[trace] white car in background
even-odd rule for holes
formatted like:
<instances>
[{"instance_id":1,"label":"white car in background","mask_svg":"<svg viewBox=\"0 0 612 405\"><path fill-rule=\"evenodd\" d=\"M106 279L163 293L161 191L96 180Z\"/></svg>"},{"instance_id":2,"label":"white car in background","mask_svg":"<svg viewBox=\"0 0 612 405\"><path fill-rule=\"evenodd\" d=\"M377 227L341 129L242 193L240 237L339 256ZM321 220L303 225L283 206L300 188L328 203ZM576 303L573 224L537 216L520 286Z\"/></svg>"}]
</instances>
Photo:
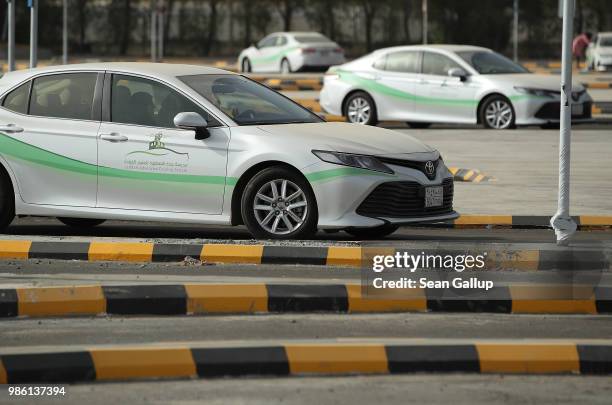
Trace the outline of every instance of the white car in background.
<instances>
[{"instance_id":1,"label":"white car in background","mask_svg":"<svg viewBox=\"0 0 612 405\"><path fill-rule=\"evenodd\" d=\"M459 215L453 211L453 179L438 151L409 136L385 129L326 122L290 99L244 76L217 69L186 65L138 63L102 63L59 66L6 73L0 80L0 230L8 226L15 215L56 217L69 226L90 227L111 219L234 225L244 224L258 238L307 238L318 229L343 230L357 236L380 237L395 231L400 224L452 220Z\"/></svg>"},{"instance_id":2,"label":"white car in background","mask_svg":"<svg viewBox=\"0 0 612 405\"><path fill-rule=\"evenodd\" d=\"M256 44L242 51L238 59L238 65L242 72L279 72L284 74L301 71L324 71L332 65L345 63L344 51L339 45L323 35L315 32L278 32L267 36Z\"/></svg>"},{"instance_id":3,"label":"white car in background","mask_svg":"<svg viewBox=\"0 0 612 405\"><path fill-rule=\"evenodd\" d=\"M612 69L612 32L603 32L597 34L596 38L591 43L588 47L586 53L586 58L587 66L590 70L599 71L604 71Z\"/></svg>"},{"instance_id":4,"label":"white car in background","mask_svg":"<svg viewBox=\"0 0 612 405\"><path fill-rule=\"evenodd\" d=\"M345 116L349 122L374 125L379 121L403 121L414 127L426 127L433 123L481 124L487 128L506 129L521 125L547 125L559 123L560 113L560 79L555 76L534 74L503 56L485 48L459 45L433 45L429 46L405 46L381 49L351 62L330 68L324 78L324 85L320 95L320 104L325 111L332 114ZM590 122L592 100L582 85L574 84L572 90L572 122Z\"/></svg>"}]
</instances>

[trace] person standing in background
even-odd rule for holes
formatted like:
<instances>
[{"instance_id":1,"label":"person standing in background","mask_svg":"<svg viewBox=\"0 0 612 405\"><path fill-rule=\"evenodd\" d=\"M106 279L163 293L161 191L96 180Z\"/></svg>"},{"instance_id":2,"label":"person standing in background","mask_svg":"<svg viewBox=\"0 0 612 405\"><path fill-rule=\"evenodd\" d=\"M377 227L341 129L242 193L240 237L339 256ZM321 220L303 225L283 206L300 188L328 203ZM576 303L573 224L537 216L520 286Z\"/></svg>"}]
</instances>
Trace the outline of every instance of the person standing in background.
<instances>
[{"instance_id":1,"label":"person standing in background","mask_svg":"<svg viewBox=\"0 0 612 405\"><path fill-rule=\"evenodd\" d=\"M581 69L580 68L581 61L585 60L586 49L590 43L592 38L592 33L588 32L584 32L576 37L573 41L572 46L572 52L577 64L577 69Z\"/></svg>"}]
</instances>

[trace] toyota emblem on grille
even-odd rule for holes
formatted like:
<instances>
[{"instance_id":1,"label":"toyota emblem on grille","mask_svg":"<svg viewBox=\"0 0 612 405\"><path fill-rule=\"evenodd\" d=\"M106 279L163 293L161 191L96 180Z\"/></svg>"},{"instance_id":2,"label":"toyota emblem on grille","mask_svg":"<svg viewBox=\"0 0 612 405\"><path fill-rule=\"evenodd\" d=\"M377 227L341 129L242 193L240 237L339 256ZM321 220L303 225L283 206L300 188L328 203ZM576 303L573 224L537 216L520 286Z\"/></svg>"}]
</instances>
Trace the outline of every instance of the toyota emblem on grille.
<instances>
[{"instance_id":1,"label":"toyota emblem on grille","mask_svg":"<svg viewBox=\"0 0 612 405\"><path fill-rule=\"evenodd\" d=\"M434 174L435 170L435 166L433 162L431 161L427 161L425 164L425 170L426 174L430 176Z\"/></svg>"}]
</instances>

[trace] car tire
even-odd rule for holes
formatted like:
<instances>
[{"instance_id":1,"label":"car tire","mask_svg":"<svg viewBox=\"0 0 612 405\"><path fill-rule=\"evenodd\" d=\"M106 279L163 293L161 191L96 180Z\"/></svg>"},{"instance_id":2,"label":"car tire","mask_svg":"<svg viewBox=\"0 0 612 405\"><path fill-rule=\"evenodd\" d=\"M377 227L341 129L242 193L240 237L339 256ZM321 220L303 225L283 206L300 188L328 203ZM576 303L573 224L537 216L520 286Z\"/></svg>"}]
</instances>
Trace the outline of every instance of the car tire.
<instances>
[{"instance_id":1,"label":"car tire","mask_svg":"<svg viewBox=\"0 0 612 405\"><path fill-rule=\"evenodd\" d=\"M103 219L79 218L58 217L57 219L64 224L71 227L78 228L91 228L99 225L105 222L107 220Z\"/></svg>"},{"instance_id":2,"label":"car tire","mask_svg":"<svg viewBox=\"0 0 612 405\"><path fill-rule=\"evenodd\" d=\"M511 102L506 97L499 95L492 95L484 100L481 105L479 113L480 121L485 128L490 129L513 129L515 126L515 112Z\"/></svg>"},{"instance_id":3,"label":"car tire","mask_svg":"<svg viewBox=\"0 0 612 405\"><path fill-rule=\"evenodd\" d=\"M424 129L428 128L432 125L431 123L423 122L409 122L405 123L411 128L416 129Z\"/></svg>"},{"instance_id":4,"label":"car tire","mask_svg":"<svg viewBox=\"0 0 612 405\"><path fill-rule=\"evenodd\" d=\"M348 97L345 103L344 112L347 122L365 125L375 125L378 123L376 106L374 101L369 94L360 91L352 94Z\"/></svg>"},{"instance_id":5,"label":"car tire","mask_svg":"<svg viewBox=\"0 0 612 405\"><path fill-rule=\"evenodd\" d=\"M345 230L348 233L353 236L357 237L361 239L376 239L383 238L393 233L398 230L399 226L390 224L386 224L381 226L370 228L349 228Z\"/></svg>"},{"instance_id":6,"label":"car tire","mask_svg":"<svg viewBox=\"0 0 612 405\"><path fill-rule=\"evenodd\" d=\"M13 220L15 216L15 211L14 192L11 183L10 179L6 173L0 172L0 231L4 231L10 224Z\"/></svg>"},{"instance_id":7,"label":"car tire","mask_svg":"<svg viewBox=\"0 0 612 405\"><path fill-rule=\"evenodd\" d=\"M284 57L281 61L280 68L280 73L283 74L290 74L292 73L292 69L289 61L285 58Z\"/></svg>"},{"instance_id":8,"label":"car tire","mask_svg":"<svg viewBox=\"0 0 612 405\"><path fill-rule=\"evenodd\" d=\"M309 238L317 231L318 211L315 196L308 182L300 173L282 166L274 166L265 169L256 174L247 184L242 195L241 204L241 212L244 223L254 237L260 239L304 239Z\"/></svg>"},{"instance_id":9,"label":"car tire","mask_svg":"<svg viewBox=\"0 0 612 405\"><path fill-rule=\"evenodd\" d=\"M249 59L244 57L241 63L241 72L245 73L249 73L252 72L252 67Z\"/></svg>"}]
</instances>

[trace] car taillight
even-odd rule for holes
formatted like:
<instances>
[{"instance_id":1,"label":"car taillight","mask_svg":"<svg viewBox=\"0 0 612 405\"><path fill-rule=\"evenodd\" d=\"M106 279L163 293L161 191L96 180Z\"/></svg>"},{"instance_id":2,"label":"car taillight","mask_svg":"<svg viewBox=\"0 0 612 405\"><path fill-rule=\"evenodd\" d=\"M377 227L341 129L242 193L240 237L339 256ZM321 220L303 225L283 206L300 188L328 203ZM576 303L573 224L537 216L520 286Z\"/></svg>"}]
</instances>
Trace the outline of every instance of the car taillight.
<instances>
[{"instance_id":1,"label":"car taillight","mask_svg":"<svg viewBox=\"0 0 612 405\"><path fill-rule=\"evenodd\" d=\"M301 53L308 54L316 53L316 49L312 48L303 48Z\"/></svg>"},{"instance_id":2,"label":"car taillight","mask_svg":"<svg viewBox=\"0 0 612 405\"><path fill-rule=\"evenodd\" d=\"M344 52L342 48L336 48L332 51L335 53L342 53Z\"/></svg>"}]
</instances>

